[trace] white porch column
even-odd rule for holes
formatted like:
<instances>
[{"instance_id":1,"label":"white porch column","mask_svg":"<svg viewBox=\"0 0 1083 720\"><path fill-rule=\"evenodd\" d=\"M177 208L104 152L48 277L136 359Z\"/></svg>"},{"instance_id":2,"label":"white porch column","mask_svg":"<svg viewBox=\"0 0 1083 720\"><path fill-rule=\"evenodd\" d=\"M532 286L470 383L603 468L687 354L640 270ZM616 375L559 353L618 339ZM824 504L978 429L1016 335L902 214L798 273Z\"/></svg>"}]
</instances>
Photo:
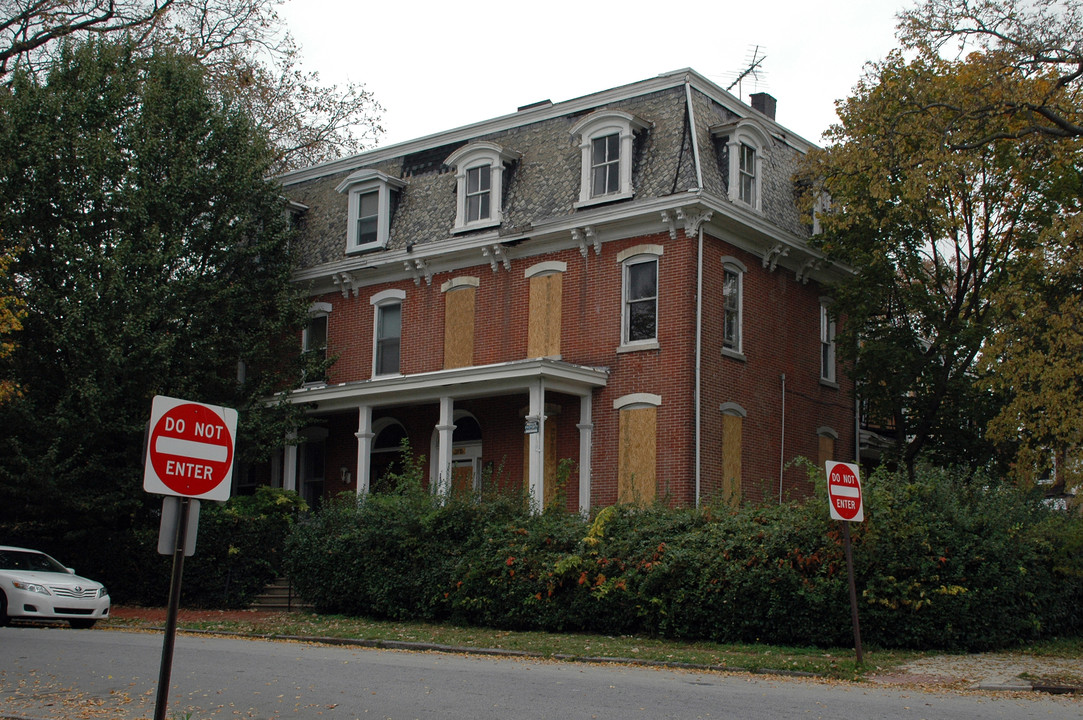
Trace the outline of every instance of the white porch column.
<instances>
[{"instance_id":1,"label":"white porch column","mask_svg":"<svg viewBox=\"0 0 1083 720\"><path fill-rule=\"evenodd\" d=\"M585 516L589 513L591 500L591 467L593 422L592 421L592 394L580 396L580 422L576 425L580 432L579 439L579 509L581 514Z\"/></svg>"},{"instance_id":2,"label":"white porch column","mask_svg":"<svg viewBox=\"0 0 1083 720\"><path fill-rule=\"evenodd\" d=\"M371 452L374 435L372 431L372 406L362 404L359 408L358 430L355 434L358 440L357 455L357 463L355 475L356 481L356 495L368 494L370 490Z\"/></svg>"},{"instance_id":3,"label":"white porch column","mask_svg":"<svg viewBox=\"0 0 1083 720\"><path fill-rule=\"evenodd\" d=\"M545 395L544 380L539 379L529 385L529 408L526 422L536 424L536 429L530 442L530 450L528 464L528 485L533 508L540 512L544 507L545 490L544 485L545 431L544 399Z\"/></svg>"},{"instance_id":4,"label":"white porch column","mask_svg":"<svg viewBox=\"0 0 1083 720\"><path fill-rule=\"evenodd\" d=\"M287 434L287 443L284 448L283 473L283 489L298 492L298 487L297 477L298 471L298 454L297 435L296 431L292 431Z\"/></svg>"},{"instance_id":5,"label":"white porch column","mask_svg":"<svg viewBox=\"0 0 1083 720\"><path fill-rule=\"evenodd\" d=\"M450 496L451 486L451 472L453 441L453 432L456 427L453 422L454 408L453 397L441 397L440 402L440 410L439 423L436 428L438 432L438 451L435 460L437 462L435 475L436 480L435 494L444 497Z\"/></svg>"}]
</instances>

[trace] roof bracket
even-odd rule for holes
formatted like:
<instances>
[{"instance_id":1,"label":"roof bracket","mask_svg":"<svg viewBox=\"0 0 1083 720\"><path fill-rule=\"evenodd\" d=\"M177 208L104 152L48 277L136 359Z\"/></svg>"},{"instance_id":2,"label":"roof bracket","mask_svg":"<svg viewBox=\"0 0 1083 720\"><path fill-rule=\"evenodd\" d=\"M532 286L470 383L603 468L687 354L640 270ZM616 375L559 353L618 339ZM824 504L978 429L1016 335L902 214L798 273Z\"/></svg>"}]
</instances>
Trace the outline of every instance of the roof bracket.
<instances>
[{"instance_id":1,"label":"roof bracket","mask_svg":"<svg viewBox=\"0 0 1083 720\"><path fill-rule=\"evenodd\" d=\"M601 255L601 241L594 230L593 226L587 226L582 229L574 228L570 231L574 242L578 244L581 255L585 258L587 257L589 248L593 247L596 255Z\"/></svg>"},{"instance_id":2,"label":"roof bracket","mask_svg":"<svg viewBox=\"0 0 1083 720\"><path fill-rule=\"evenodd\" d=\"M349 273L341 272L332 275L332 280L334 284L339 286L343 298L348 298L352 289L356 297L357 294L357 282Z\"/></svg>"},{"instance_id":3,"label":"roof bracket","mask_svg":"<svg viewBox=\"0 0 1083 720\"><path fill-rule=\"evenodd\" d=\"M498 272L498 261L502 263L506 271L510 271L511 263L503 245L499 244L495 244L490 247L482 247L482 256L488 258L493 273Z\"/></svg>"},{"instance_id":4,"label":"roof bracket","mask_svg":"<svg viewBox=\"0 0 1083 720\"><path fill-rule=\"evenodd\" d=\"M764 268L772 272L776 269L779 258L789 255L789 248L779 242L769 250L764 256L762 263Z\"/></svg>"},{"instance_id":5,"label":"roof bracket","mask_svg":"<svg viewBox=\"0 0 1083 720\"><path fill-rule=\"evenodd\" d=\"M420 281L423 276L427 285L431 286L432 282L432 272L425 260L421 259L412 261L408 260L404 262L404 270L408 273L412 275L415 285L420 287Z\"/></svg>"},{"instance_id":6,"label":"roof bracket","mask_svg":"<svg viewBox=\"0 0 1083 720\"><path fill-rule=\"evenodd\" d=\"M807 260L796 274L796 279L803 284L807 284L810 278L812 272L821 268L823 264L822 260L814 257Z\"/></svg>"}]
</instances>

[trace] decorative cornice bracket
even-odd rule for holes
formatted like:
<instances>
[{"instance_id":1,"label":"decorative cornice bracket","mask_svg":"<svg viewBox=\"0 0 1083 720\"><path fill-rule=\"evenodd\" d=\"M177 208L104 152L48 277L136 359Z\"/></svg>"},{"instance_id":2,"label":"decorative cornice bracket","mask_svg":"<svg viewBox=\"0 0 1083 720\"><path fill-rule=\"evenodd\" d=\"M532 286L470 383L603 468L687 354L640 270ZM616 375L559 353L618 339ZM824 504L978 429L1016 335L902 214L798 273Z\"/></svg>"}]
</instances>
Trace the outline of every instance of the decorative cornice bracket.
<instances>
[{"instance_id":1,"label":"decorative cornice bracket","mask_svg":"<svg viewBox=\"0 0 1083 720\"><path fill-rule=\"evenodd\" d=\"M511 261L503 245L495 244L491 246L482 248L482 256L488 258L493 273L498 272L498 262L502 263L506 271L510 271L511 267Z\"/></svg>"},{"instance_id":2,"label":"decorative cornice bracket","mask_svg":"<svg viewBox=\"0 0 1083 720\"><path fill-rule=\"evenodd\" d=\"M813 257L807 260L796 274L796 279L803 284L807 284L810 278L812 272L821 268L823 264L822 260Z\"/></svg>"},{"instance_id":3,"label":"decorative cornice bracket","mask_svg":"<svg viewBox=\"0 0 1083 720\"><path fill-rule=\"evenodd\" d=\"M779 258L789 255L789 248L780 243L772 247L764 256L762 264L764 268L772 272L776 269Z\"/></svg>"},{"instance_id":4,"label":"decorative cornice bracket","mask_svg":"<svg viewBox=\"0 0 1083 720\"><path fill-rule=\"evenodd\" d=\"M340 272L332 275L332 282L339 287L343 298L348 298L352 289L356 297L357 291L357 282L348 272Z\"/></svg>"},{"instance_id":5,"label":"decorative cornice bracket","mask_svg":"<svg viewBox=\"0 0 1083 720\"><path fill-rule=\"evenodd\" d=\"M595 254L600 256L601 252L601 241L594 230L593 226L587 226L582 229L574 228L571 230L572 240L578 244L581 255L585 258L587 257L589 248L593 247Z\"/></svg>"},{"instance_id":6,"label":"decorative cornice bracket","mask_svg":"<svg viewBox=\"0 0 1083 720\"><path fill-rule=\"evenodd\" d=\"M663 210L661 213L661 219L668 227L669 234L671 239L675 241L677 234L677 225L678 217L674 216L669 210ZM676 212L679 216L681 212L679 209Z\"/></svg>"},{"instance_id":7,"label":"decorative cornice bracket","mask_svg":"<svg viewBox=\"0 0 1083 720\"><path fill-rule=\"evenodd\" d=\"M420 259L412 261L408 260L404 262L404 270L408 273L412 275L415 285L420 286L421 277L424 277L427 285L431 286L432 282L432 272L425 260Z\"/></svg>"}]
</instances>

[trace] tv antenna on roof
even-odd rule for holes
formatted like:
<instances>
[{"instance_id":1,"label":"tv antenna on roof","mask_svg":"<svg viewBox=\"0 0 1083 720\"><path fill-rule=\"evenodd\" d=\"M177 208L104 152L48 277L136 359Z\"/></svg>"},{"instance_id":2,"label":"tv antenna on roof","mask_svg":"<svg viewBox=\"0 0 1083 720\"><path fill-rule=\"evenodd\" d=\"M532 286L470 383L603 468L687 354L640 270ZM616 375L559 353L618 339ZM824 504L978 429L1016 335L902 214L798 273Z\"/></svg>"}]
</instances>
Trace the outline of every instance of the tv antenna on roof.
<instances>
[{"instance_id":1,"label":"tv antenna on roof","mask_svg":"<svg viewBox=\"0 0 1083 720\"><path fill-rule=\"evenodd\" d=\"M758 83L761 79L760 75L763 71L761 66L766 57L760 53L762 47L757 44L752 51L748 66L736 76L734 80L726 89L727 92L738 86L738 99L740 99L742 92L742 82L745 78L751 76Z\"/></svg>"}]
</instances>

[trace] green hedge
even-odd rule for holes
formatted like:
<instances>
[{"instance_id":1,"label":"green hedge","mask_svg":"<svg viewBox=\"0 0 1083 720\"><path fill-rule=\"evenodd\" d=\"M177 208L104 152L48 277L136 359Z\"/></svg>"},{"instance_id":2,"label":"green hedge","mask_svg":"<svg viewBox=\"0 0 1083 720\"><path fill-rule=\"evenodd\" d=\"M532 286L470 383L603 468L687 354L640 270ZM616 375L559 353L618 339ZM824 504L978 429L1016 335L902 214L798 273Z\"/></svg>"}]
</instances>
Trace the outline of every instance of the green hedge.
<instances>
[{"instance_id":1,"label":"green hedge","mask_svg":"<svg viewBox=\"0 0 1083 720\"><path fill-rule=\"evenodd\" d=\"M829 520L822 475L810 500L777 505L688 509L623 506L604 508L590 521L561 512L530 513L520 498L455 498L441 503L413 485L395 494L342 498L295 527L286 545L286 568L299 592L323 611L387 618L468 623L511 629L652 634L678 638L793 644L847 645L853 641L840 525ZM1083 598L1083 527L1079 516L1051 511L1033 496L987 478L934 469L921 471L915 480L883 472L865 480L866 523L852 525L862 630L866 642L886 647L986 649L1056 635L1079 635L1083 629L1076 609Z\"/></svg>"},{"instance_id":2,"label":"green hedge","mask_svg":"<svg viewBox=\"0 0 1083 720\"><path fill-rule=\"evenodd\" d=\"M297 493L264 487L251 496L237 496L224 503L201 503L195 554L184 561L181 589L181 607L214 608L240 608L248 606L254 597L281 572L283 548L294 518L304 505ZM157 553L159 518L153 518L132 532L129 552L112 560L107 583L114 603L164 607L168 603L172 566L172 557Z\"/></svg>"}]
</instances>

